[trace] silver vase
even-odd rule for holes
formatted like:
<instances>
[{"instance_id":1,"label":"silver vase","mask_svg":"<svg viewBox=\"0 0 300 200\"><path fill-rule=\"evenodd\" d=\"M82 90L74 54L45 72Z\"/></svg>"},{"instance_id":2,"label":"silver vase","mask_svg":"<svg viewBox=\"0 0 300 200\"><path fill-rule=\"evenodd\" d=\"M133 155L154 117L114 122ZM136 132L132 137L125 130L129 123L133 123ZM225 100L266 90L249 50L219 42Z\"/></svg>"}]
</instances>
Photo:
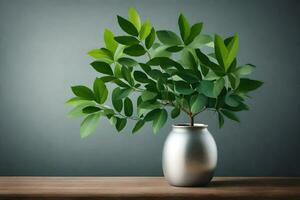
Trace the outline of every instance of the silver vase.
<instances>
[{"instance_id":1,"label":"silver vase","mask_svg":"<svg viewBox=\"0 0 300 200\"><path fill-rule=\"evenodd\" d=\"M187 124L180 124L178 125L173 125L173 128L166 140L164 145L162 162L164 175L170 185L177 186L203 186L208 184L213 177L217 162L217 149L216 144L211 134L207 129L207 125L201 124L195 124L194 126L190 126Z\"/></svg>"}]
</instances>

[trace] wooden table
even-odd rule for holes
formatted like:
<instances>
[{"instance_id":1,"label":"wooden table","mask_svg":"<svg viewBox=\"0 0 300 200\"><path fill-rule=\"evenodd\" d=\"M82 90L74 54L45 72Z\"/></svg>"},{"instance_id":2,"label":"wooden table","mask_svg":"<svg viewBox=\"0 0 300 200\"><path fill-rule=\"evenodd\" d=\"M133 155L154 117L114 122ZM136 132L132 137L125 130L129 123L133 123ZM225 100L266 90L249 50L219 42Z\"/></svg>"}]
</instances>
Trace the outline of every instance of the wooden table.
<instances>
[{"instance_id":1,"label":"wooden table","mask_svg":"<svg viewBox=\"0 0 300 200\"><path fill-rule=\"evenodd\" d=\"M58 199L62 200L81 199L87 199L91 200L102 199L116 199L120 200L131 199L139 199L143 200L154 199L160 199L165 200L169 199L176 200L182 199L186 200L191 199L200 199L211 200L228 199L232 200L239 199L256 200L279 199L300 200L300 178L269 178L229 177L217 177L206 187L182 188L169 186L162 177L0 177L0 199L10 200L11 199L44 199L51 200Z\"/></svg>"}]
</instances>

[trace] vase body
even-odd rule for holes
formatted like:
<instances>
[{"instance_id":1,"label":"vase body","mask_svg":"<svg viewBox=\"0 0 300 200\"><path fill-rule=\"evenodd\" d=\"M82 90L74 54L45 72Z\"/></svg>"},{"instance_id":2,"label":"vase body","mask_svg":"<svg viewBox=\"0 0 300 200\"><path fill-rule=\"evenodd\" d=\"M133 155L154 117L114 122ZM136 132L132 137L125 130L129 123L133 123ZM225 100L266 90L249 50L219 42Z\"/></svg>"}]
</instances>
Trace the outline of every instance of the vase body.
<instances>
[{"instance_id":1,"label":"vase body","mask_svg":"<svg viewBox=\"0 0 300 200\"><path fill-rule=\"evenodd\" d=\"M177 186L187 187L188 186L204 186L208 184L213 177L217 162L217 149L216 144L211 134L207 129L207 125L201 124L195 124L194 126L190 126L186 124L182 124L180 125L174 125L164 144L162 162L164 175L170 185Z\"/></svg>"}]
</instances>

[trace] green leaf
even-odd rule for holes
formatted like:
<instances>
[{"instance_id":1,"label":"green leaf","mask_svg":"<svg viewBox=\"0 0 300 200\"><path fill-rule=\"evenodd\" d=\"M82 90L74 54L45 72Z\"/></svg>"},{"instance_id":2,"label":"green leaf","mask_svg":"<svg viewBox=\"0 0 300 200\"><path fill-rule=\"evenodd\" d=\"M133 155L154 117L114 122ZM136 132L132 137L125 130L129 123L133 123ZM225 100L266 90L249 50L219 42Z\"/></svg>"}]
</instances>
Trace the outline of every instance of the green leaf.
<instances>
[{"instance_id":1,"label":"green leaf","mask_svg":"<svg viewBox=\"0 0 300 200\"><path fill-rule=\"evenodd\" d=\"M95 131L100 117L100 113L95 113L93 114L92 114L86 117L82 123L81 122L80 131L81 138L84 138L88 136Z\"/></svg>"},{"instance_id":2,"label":"green leaf","mask_svg":"<svg viewBox=\"0 0 300 200\"><path fill-rule=\"evenodd\" d=\"M232 112L227 110L221 110L222 114L223 114L228 118L234 121L240 122L239 118L235 115L236 114Z\"/></svg>"},{"instance_id":3,"label":"green leaf","mask_svg":"<svg viewBox=\"0 0 300 200\"><path fill-rule=\"evenodd\" d=\"M179 93L179 94L188 95L192 94L195 91L191 88L190 84L187 83L183 81L174 81L175 87L175 91Z\"/></svg>"},{"instance_id":4,"label":"green leaf","mask_svg":"<svg viewBox=\"0 0 300 200\"><path fill-rule=\"evenodd\" d=\"M200 81L200 78L196 75L195 74L192 70L186 69L183 71L179 71L175 74L178 76L188 83L196 83Z\"/></svg>"},{"instance_id":5,"label":"green leaf","mask_svg":"<svg viewBox=\"0 0 300 200\"><path fill-rule=\"evenodd\" d=\"M219 108L220 101L216 101L218 100L215 98L208 98L208 101L207 108L211 108L216 109L214 108ZM218 111L217 109L216 111Z\"/></svg>"},{"instance_id":6,"label":"green leaf","mask_svg":"<svg viewBox=\"0 0 300 200\"><path fill-rule=\"evenodd\" d=\"M128 55L133 56L140 56L145 54L146 52L146 51L143 46L142 46L138 44L134 45L133 45L125 48L123 52Z\"/></svg>"},{"instance_id":7,"label":"green leaf","mask_svg":"<svg viewBox=\"0 0 300 200\"><path fill-rule=\"evenodd\" d=\"M104 83L101 79L102 78L96 78L94 82L93 87L95 99L97 103L102 104L106 101L108 95L108 91Z\"/></svg>"},{"instance_id":8,"label":"green leaf","mask_svg":"<svg viewBox=\"0 0 300 200\"><path fill-rule=\"evenodd\" d=\"M210 70L209 70L207 74L205 75L204 80L216 80L220 78L220 76L216 75L214 71Z\"/></svg>"},{"instance_id":9,"label":"green leaf","mask_svg":"<svg viewBox=\"0 0 300 200\"><path fill-rule=\"evenodd\" d=\"M224 79L222 78L219 79L214 82L214 87L213 92L215 96L218 96L221 92L224 87L225 83Z\"/></svg>"},{"instance_id":10,"label":"green leaf","mask_svg":"<svg viewBox=\"0 0 300 200\"><path fill-rule=\"evenodd\" d=\"M160 70L156 69L152 69L154 70L151 70L148 74L151 78L157 80L163 76L163 74Z\"/></svg>"},{"instance_id":11,"label":"green leaf","mask_svg":"<svg viewBox=\"0 0 300 200\"><path fill-rule=\"evenodd\" d=\"M145 115L144 120L145 122L152 121L156 118L155 117L159 114L161 109L156 109L152 110Z\"/></svg>"},{"instance_id":12,"label":"green leaf","mask_svg":"<svg viewBox=\"0 0 300 200\"><path fill-rule=\"evenodd\" d=\"M88 106L95 106L95 103L90 101L86 101L88 102L83 102L79 104L75 105L77 106L75 107L70 111L68 113L68 117L71 118L81 117L87 115L81 111L83 110L83 109Z\"/></svg>"},{"instance_id":13,"label":"green leaf","mask_svg":"<svg viewBox=\"0 0 300 200\"><path fill-rule=\"evenodd\" d=\"M122 76L121 67L122 67L120 63L116 63L114 69L114 76L117 78L122 78Z\"/></svg>"},{"instance_id":14,"label":"green leaf","mask_svg":"<svg viewBox=\"0 0 300 200\"><path fill-rule=\"evenodd\" d=\"M142 96L141 96L143 101L147 101L153 99L157 96L157 93L148 91L143 91Z\"/></svg>"},{"instance_id":15,"label":"green leaf","mask_svg":"<svg viewBox=\"0 0 300 200\"><path fill-rule=\"evenodd\" d=\"M141 83L148 83L149 81L149 79L146 74L140 71L134 71L133 75L135 80Z\"/></svg>"},{"instance_id":16,"label":"green leaf","mask_svg":"<svg viewBox=\"0 0 300 200\"><path fill-rule=\"evenodd\" d=\"M171 116L173 119L180 115L180 109L176 107L171 111Z\"/></svg>"},{"instance_id":17,"label":"green leaf","mask_svg":"<svg viewBox=\"0 0 300 200\"><path fill-rule=\"evenodd\" d=\"M100 60L110 63L112 63L114 59L113 56L112 52L105 48L100 48L102 49L94 49L88 52L88 56L89 55L94 58Z\"/></svg>"},{"instance_id":18,"label":"green leaf","mask_svg":"<svg viewBox=\"0 0 300 200\"><path fill-rule=\"evenodd\" d=\"M117 112L121 112L121 111L123 107L122 99L120 97L119 99L120 92L121 94L121 89L119 88L115 88L112 93L112 102L113 106Z\"/></svg>"},{"instance_id":19,"label":"green leaf","mask_svg":"<svg viewBox=\"0 0 300 200\"><path fill-rule=\"evenodd\" d=\"M199 77L201 77L200 71L198 69L198 65L196 61L194 56L189 50L185 49L182 53L181 55L181 59L182 65L187 67L193 70L195 74Z\"/></svg>"},{"instance_id":20,"label":"green leaf","mask_svg":"<svg viewBox=\"0 0 300 200\"><path fill-rule=\"evenodd\" d=\"M237 74L232 73L228 74L228 78L232 89L236 89L239 85L240 81L240 78L236 75Z\"/></svg>"},{"instance_id":21,"label":"green leaf","mask_svg":"<svg viewBox=\"0 0 300 200\"><path fill-rule=\"evenodd\" d=\"M163 78L159 77L161 78L158 78L156 85L159 92L160 91L162 93L163 93L165 89L164 82ZM164 94L162 98L166 98L168 97L164 97L166 96Z\"/></svg>"},{"instance_id":22,"label":"green leaf","mask_svg":"<svg viewBox=\"0 0 300 200\"><path fill-rule=\"evenodd\" d=\"M130 88L132 86L130 86L124 82L119 79L115 79L111 82L113 82L120 87L126 88Z\"/></svg>"},{"instance_id":23,"label":"green leaf","mask_svg":"<svg viewBox=\"0 0 300 200\"><path fill-rule=\"evenodd\" d=\"M127 119L125 118L116 118L117 120L115 125L118 132L121 132L119 131L123 130L127 123Z\"/></svg>"},{"instance_id":24,"label":"green leaf","mask_svg":"<svg viewBox=\"0 0 300 200\"><path fill-rule=\"evenodd\" d=\"M227 71L227 73L231 72L229 73L233 72L231 73L235 72L236 68L236 66L237 62L236 57L230 65Z\"/></svg>"},{"instance_id":25,"label":"green leaf","mask_svg":"<svg viewBox=\"0 0 300 200\"><path fill-rule=\"evenodd\" d=\"M143 120L139 120L139 122L138 120L134 127L132 131L132 133L135 133L142 128L145 123Z\"/></svg>"},{"instance_id":26,"label":"green leaf","mask_svg":"<svg viewBox=\"0 0 300 200\"><path fill-rule=\"evenodd\" d=\"M224 124L224 118L222 114L220 113L222 112L218 112L218 116L219 128L222 128Z\"/></svg>"},{"instance_id":27,"label":"green leaf","mask_svg":"<svg viewBox=\"0 0 300 200\"><path fill-rule=\"evenodd\" d=\"M149 73L150 70L151 72L151 67L148 65L143 63L139 63L140 68L141 67L144 72Z\"/></svg>"},{"instance_id":28,"label":"green leaf","mask_svg":"<svg viewBox=\"0 0 300 200\"><path fill-rule=\"evenodd\" d=\"M225 64L226 69L228 69L228 68L236 57L238 50L238 37L236 34L231 40L227 46L228 52L227 58Z\"/></svg>"},{"instance_id":29,"label":"green leaf","mask_svg":"<svg viewBox=\"0 0 300 200\"><path fill-rule=\"evenodd\" d=\"M114 60L118 60L120 58L124 55L123 52L123 51L125 47L126 46L121 45L120 44L116 50L115 54L114 55Z\"/></svg>"},{"instance_id":30,"label":"green leaf","mask_svg":"<svg viewBox=\"0 0 300 200\"><path fill-rule=\"evenodd\" d=\"M140 106L143 101L142 100L141 96L139 96L136 101L137 109L137 113L138 117L143 117L145 112L146 112L146 109L141 108Z\"/></svg>"},{"instance_id":31,"label":"green leaf","mask_svg":"<svg viewBox=\"0 0 300 200\"><path fill-rule=\"evenodd\" d=\"M152 27L150 20L146 20L142 26L139 34L139 38L142 40L146 39L149 34L150 34Z\"/></svg>"},{"instance_id":32,"label":"green leaf","mask_svg":"<svg viewBox=\"0 0 300 200\"><path fill-rule=\"evenodd\" d=\"M202 46L210 44L213 41L211 36L207 35L199 34L201 35L196 36L192 42L187 46L190 47L194 49L202 47Z\"/></svg>"},{"instance_id":33,"label":"green leaf","mask_svg":"<svg viewBox=\"0 0 300 200\"><path fill-rule=\"evenodd\" d=\"M215 53L211 53L207 54L209 57L214 59L215 60L216 60L216 56Z\"/></svg>"},{"instance_id":34,"label":"green leaf","mask_svg":"<svg viewBox=\"0 0 300 200\"><path fill-rule=\"evenodd\" d=\"M144 101L139 104L139 108L144 109L153 109L160 108L161 106L161 104L159 102L155 101L156 102L150 101Z\"/></svg>"},{"instance_id":35,"label":"green leaf","mask_svg":"<svg viewBox=\"0 0 300 200\"><path fill-rule=\"evenodd\" d=\"M224 79L222 78L219 79L215 81L206 81L208 80L201 81L200 86L198 88L198 92L202 93L206 96L212 98L217 98L218 96L221 92L224 87L225 83Z\"/></svg>"},{"instance_id":36,"label":"green leaf","mask_svg":"<svg viewBox=\"0 0 300 200\"><path fill-rule=\"evenodd\" d=\"M115 116L111 116L109 119L110 124L114 126L116 125L117 119Z\"/></svg>"},{"instance_id":37,"label":"green leaf","mask_svg":"<svg viewBox=\"0 0 300 200\"><path fill-rule=\"evenodd\" d=\"M130 22L136 27L137 31L140 31L141 26L141 22L140 17L137 11L134 7L130 7L128 10L128 17Z\"/></svg>"},{"instance_id":38,"label":"green leaf","mask_svg":"<svg viewBox=\"0 0 300 200\"><path fill-rule=\"evenodd\" d=\"M126 97L132 92L132 88L129 88L125 89L121 89L118 97L120 99L122 99Z\"/></svg>"},{"instance_id":39,"label":"green leaf","mask_svg":"<svg viewBox=\"0 0 300 200\"><path fill-rule=\"evenodd\" d=\"M177 33L175 33L171 31L161 30L162 31L157 31L156 33L158 38L163 44L172 46L181 45L182 43L180 39L176 34Z\"/></svg>"},{"instance_id":40,"label":"green leaf","mask_svg":"<svg viewBox=\"0 0 300 200\"><path fill-rule=\"evenodd\" d=\"M226 93L225 99L225 103L230 106L232 107L236 107L240 105L241 101L240 102L241 98L240 97L234 94L228 93L227 95Z\"/></svg>"},{"instance_id":41,"label":"green leaf","mask_svg":"<svg viewBox=\"0 0 300 200\"><path fill-rule=\"evenodd\" d=\"M110 82L114 82L112 81L116 79L116 77L108 75L109 76L102 76L100 79L105 83Z\"/></svg>"},{"instance_id":42,"label":"green leaf","mask_svg":"<svg viewBox=\"0 0 300 200\"><path fill-rule=\"evenodd\" d=\"M197 94L197 95L192 96L190 103L191 107L191 112L193 113L197 113L201 111L207 104L208 99L207 98L207 97L201 94Z\"/></svg>"},{"instance_id":43,"label":"green leaf","mask_svg":"<svg viewBox=\"0 0 300 200\"><path fill-rule=\"evenodd\" d=\"M156 36L155 30L156 29L152 28L150 33L145 40L145 45L147 49L150 49L152 46L155 40Z\"/></svg>"},{"instance_id":44,"label":"green leaf","mask_svg":"<svg viewBox=\"0 0 300 200\"><path fill-rule=\"evenodd\" d=\"M124 112L126 116L132 116L133 112L133 105L131 100L127 97L126 97L124 101Z\"/></svg>"},{"instance_id":45,"label":"green leaf","mask_svg":"<svg viewBox=\"0 0 300 200\"><path fill-rule=\"evenodd\" d=\"M224 43L228 50L228 47L229 43L233 40L234 36L230 36L232 37L229 37L225 39L224 38Z\"/></svg>"},{"instance_id":46,"label":"green leaf","mask_svg":"<svg viewBox=\"0 0 300 200\"><path fill-rule=\"evenodd\" d=\"M179 71L183 71L184 69L181 64L169 58L165 57L156 57L154 58L153 58L147 62L147 64L152 66L156 66L160 65L163 68L171 67L173 66L179 70Z\"/></svg>"},{"instance_id":47,"label":"green leaf","mask_svg":"<svg viewBox=\"0 0 300 200\"><path fill-rule=\"evenodd\" d=\"M105 62L101 61L95 61L90 64L90 65L97 71L101 73L109 75L113 75L113 72L109 64Z\"/></svg>"},{"instance_id":48,"label":"green leaf","mask_svg":"<svg viewBox=\"0 0 300 200\"><path fill-rule=\"evenodd\" d=\"M93 91L91 91L88 87L79 85L80 86L72 86L71 88L73 92L76 96L81 97L87 100L94 100L94 95Z\"/></svg>"},{"instance_id":49,"label":"green leaf","mask_svg":"<svg viewBox=\"0 0 300 200\"><path fill-rule=\"evenodd\" d=\"M88 106L82 109L82 111L83 113L88 114L94 113L99 111L102 110L98 107L94 106Z\"/></svg>"},{"instance_id":50,"label":"green leaf","mask_svg":"<svg viewBox=\"0 0 300 200\"><path fill-rule=\"evenodd\" d=\"M175 96L174 92L171 91L167 89L167 91L164 91L164 99L166 99L172 102L175 100ZM165 85L166 87L168 86L166 85Z\"/></svg>"},{"instance_id":51,"label":"green leaf","mask_svg":"<svg viewBox=\"0 0 300 200\"><path fill-rule=\"evenodd\" d=\"M108 108L104 108L103 111L104 115L108 116L106 117L110 119L111 117L115 115L115 113L113 109Z\"/></svg>"},{"instance_id":52,"label":"green leaf","mask_svg":"<svg viewBox=\"0 0 300 200\"><path fill-rule=\"evenodd\" d=\"M239 87L237 89L238 92L249 92L255 90L260 87L262 86L263 82L255 80L253 80L246 78L241 78L240 81Z\"/></svg>"},{"instance_id":53,"label":"green leaf","mask_svg":"<svg viewBox=\"0 0 300 200\"><path fill-rule=\"evenodd\" d=\"M88 102L90 102L90 100L86 100L85 98L79 97L74 97L70 99L65 102L67 105L76 106L83 103Z\"/></svg>"},{"instance_id":54,"label":"green leaf","mask_svg":"<svg viewBox=\"0 0 300 200\"><path fill-rule=\"evenodd\" d=\"M127 57L123 57L119 59L118 58L118 62L122 65L124 65L128 67L133 67L137 65L138 64L137 61L136 61L133 59Z\"/></svg>"},{"instance_id":55,"label":"green leaf","mask_svg":"<svg viewBox=\"0 0 300 200\"><path fill-rule=\"evenodd\" d=\"M120 16L117 16L118 22L123 31L124 31L130 35L137 36L138 36L138 31L134 25L129 21Z\"/></svg>"},{"instance_id":56,"label":"green leaf","mask_svg":"<svg viewBox=\"0 0 300 200\"><path fill-rule=\"evenodd\" d=\"M255 66L251 64L248 64L244 65L237 67L235 71L238 75L243 76L243 75L247 75L251 74L254 70Z\"/></svg>"},{"instance_id":57,"label":"green leaf","mask_svg":"<svg viewBox=\"0 0 300 200\"><path fill-rule=\"evenodd\" d=\"M208 72L209 74L209 69L215 73L213 74L216 74L222 76L224 75L224 70L216 64L210 61L208 57L203 53L199 50L201 49L196 49L196 54L199 59L200 63L201 71L204 76L207 76Z\"/></svg>"},{"instance_id":58,"label":"green leaf","mask_svg":"<svg viewBox=\"0 0 300 200\"><path fill-rule=\"evenodd\" d=\"M185 44L188 45L193 42L193 41L200 33L202 29L203 25L203 23L197 23L195 24L191 27L189 37L186 39ZM209 42L211 42L210 40Z\"/></svg>"},{"instance_id":59,"label":"green leaf","mask_svg":"<svg viewBox=\"0 0 300 200\"><path fill-rule=\"evenodd\" d=\"M227 110L234 111L234 112L245 111L249 110L249 107L245 104L241 102L240 103L238 106L234 107L228 105L224 105L223 108Z\"/></svg>"},{"instance_id":60,"label":"green leaf","mask_svg":"<svg viewBox=\"0 0 300 200\"><path fill-rule=\"evenodd\" d=\"M195 51L197 56L199 59L201 64L203 64L208 67L210 67L211 63L211 62L207 56L202 52L201 51L200 49L196 49Z\"/></svg>"},{"instance_id":61,"label":"green leaf","mask_svg":"<svg viewBox=\"0 0 300 200\"><path fill-rule=\"evenodd\" d=\"M152 91L150 92L158 93L155 81L150 80L150 82L143 87L145 87L147 91Z\"/></svg>"},{"instance_id":62,"label":"green leaf","mask_svg":"<svg viewBox=\"0 0 300 200\"><path fill-rule=\"evenodd\" d=\"M169 52L178 52L182 50L183 49L185 48L181 46L172 46L165 49Z\"/></svg>"},{"instance_id":63,"label":"green leaf","mask_svg":"<svg viewBox=\"0 0 300 200\"><path fill-rule=\"evenodd\" d=\"M157 43L154 43L151 48L150 48L148 52L149 52L151 58L158 57L170 57L171 55L171 53L165 50L169 47L168 46Z\"/></svg>"},{"instance_id":64,"label":"green leaf","mask_svg":"<svg viewBox=\"0 0 300 200\"><path fill-rule=\"evenodd\" d=\"M132 77L131 70L126 67L127 66L122 66L122 69L121 70L123 78L132 86L134 85L134 81Z\"/></svg>"},{"instance_id":65,"label":"green leaf","mask_svg":"<svg viewBox=\"0 0 300 200\"><path fill-rule=\"evenodd\" d=\"M217 98L216 97L213 91L214 91L214 83L213 81L203 80L205 81L201 81L200 85L197 89L199 93L203 93L205 96L213 98Z\"/></svg>"},{"instance_id":66,"label":"green leaf","mask_svg":"<svg viewBox=\"0 0 300 200\"><path fill-rule=\"evenodd\" d=\"M129 45L139 44L140 41L134 37L132 36L116 36L115 38L114 36L115 42L116 40L119 44L126 45L131 46Z\"/></svg>"},{"instance_id":67,"label":"green leaf","mask_svg":"<svg viewBox=\"0 0 300 200\"><path fill-rule=\"evenodd\" d=\"M156 115L154 120L153 121L153 129L154 133L156 133L163 127L167 120L168 115L166 110L165 109L161 109L157 115Z\"/></svg>"},{"instance_id":68,"label":"green leaf","mask_svg":"<svg viewBox=\"0 0 300 200\"><path fill-rule=\"evenodd\" d=\"M186 42L186 41L188 38L190 34L190 27L189 23L185 17L183 16L185 15L180 14L178 21L179 29L180 29L180 33L182 40Z\"/></svg>"},{"instance_id":69,"label":"green leaf","mask_svg":"<svg viewBox=\"0 0 300 200\"><path fill-rule=\"evenodd\" d=\"M215 42L214 40L215 52L216 58L218 62L225 70L226 72L228 69L229 65L226 64L228 55L228 51L226 46L225 45L223 40L220 36L216 35L215 36Z\"/></svg>"},{"instance_id":70,"label":"green leaf","mask_svg":"<svg viewBox=\"0 0 300 200\"><path fill-rule=\"evenodd\" d=\"M179 105L180 105L180 107L186 110L190 110L190 106L187 98L185 97L178 98L177 96L176 100L176 104Z\"/></svg>"},{"instance_id":71,"label":"green leaf","mask_svg":"<svg viewBox=\"0 0 300 200\"><path fill-rule=\"evenodd\" d=\"M109 29L105 29L104 34L104 41L107 49L114 53L115 53L118 46L118 44L114 39L114 35Z\"/></svg>"}]
</instances>

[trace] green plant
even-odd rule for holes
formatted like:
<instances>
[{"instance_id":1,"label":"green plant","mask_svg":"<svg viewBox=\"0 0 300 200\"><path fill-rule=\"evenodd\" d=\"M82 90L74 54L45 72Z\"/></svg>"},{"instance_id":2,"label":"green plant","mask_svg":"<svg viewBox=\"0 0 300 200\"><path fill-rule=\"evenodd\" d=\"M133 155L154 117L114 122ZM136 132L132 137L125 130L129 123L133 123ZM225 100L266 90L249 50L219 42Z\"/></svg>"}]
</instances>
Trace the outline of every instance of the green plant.
<instances>
[{"instance_id":1,"label":"green plant","mask_svg":"<svg viewBox=\"0 0 300 200\"><path fill-rule=\"evenodd\" d=\"M105 28L104 35L105 48L91 50L88 54L96 60L90 64L102 76L95 79L92 89L81 85L71 87L75 97L66 102L76 107L68 113L72 117L85 117L80 128L81 137L86 137L94 131L100 117L104 116L120 131L125 127L128 119L137 120L132 132L136 133L146 122L153 122L153 130L156 134L167 120L168 116L167 106L173 107L170 113L172 118L176 118L182 112L186 113L190 119L190 125L194 126L194 117L205 110L210 110L218 113L219 126L222 127L224 122L224 116L239 123L239 119L235 113L241 111L249 109L245 102L249 92L254 90L261 86L262 82L244 77L254 70L255 66L251 64L238 65L236 57L238 50L238 35L224 39L218 35L211 36L202 34L203 23L196 23L191 26L185 17L181 14L178 20L180 35L168 30L162 30L156 31L148 20L141 22L138 12L134 8L130 8L128 14L128 20L118 15L117 22L125 34L117 37L109 30ZM107 83L116 86L111 93L112 106L105 105L108 95ZM132 105L135 98L136 106Z\"/></svg>"}]
</instances>

